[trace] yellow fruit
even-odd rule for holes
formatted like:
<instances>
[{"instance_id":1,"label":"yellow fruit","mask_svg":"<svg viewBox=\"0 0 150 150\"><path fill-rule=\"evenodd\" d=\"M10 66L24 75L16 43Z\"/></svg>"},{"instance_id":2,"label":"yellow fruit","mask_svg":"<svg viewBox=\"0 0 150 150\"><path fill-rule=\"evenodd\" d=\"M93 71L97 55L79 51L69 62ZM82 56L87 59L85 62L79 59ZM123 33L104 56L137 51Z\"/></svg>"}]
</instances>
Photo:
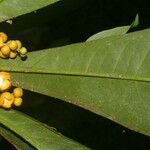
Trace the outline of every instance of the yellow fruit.
<instances>
[{"instance_id":1,"label":"yellow fruit","mask_svg":"<svg viewBox=\"0 0 150 150\"><path fill-rule=\"evenodd\" d=\"M10 51L9 57L12 59L16 58L17 56L17 52L15 51Z\"/></svg>"},{"instance_id":2,"label":"yellow fruit","mask_svg":"<svg viewBox=\"0 0 150 150\"><path fill-rule=\"evenodd\" d=\"M19 51L22 46L22 45L21 41L17 40L16 39L17 47L17 51Z\"/></svg>"},{"instance_id":3,"label":"yellow fruit","mask_svg":"<svg viewBox=\"0 0 150 150\"><path fill-rule=\"evenodd\" d=\"M14 105L17 106L21 106L23 102L22 98L18 97L20 98L15 98L14 101Z\"/></svg>"},{"instance_id":4,"label":"yellow fruit","mask_svg":"<svg viewBox=\"0 0 150 150\"><path fill-rule=\"evenodd\" d=\"M23 89L21 88L16 88L13 90L13 94L15 98L19 98L23 96Z\"/></svg>"},{"instance_id":5,"label":"yellow fruit","mask_svg":"<svg viewBox=\"0 0 150 150\"><path fill-rule=\"evenodd\" d=\"M19 51L20 55L26 55L27 53L27 49L24 47L22 47Z\"/></svg>"},{"instance_id":6,"label":"yellow fruit","mask_svg":"<svg viewBox=\"0 0 150 150\"><path fill-rule=\"evenodd\" d=\"M5 42L6 42L8 38L7 34L3 33L5 32L0 32L0 37L2 37L4 43Z\"/></svg>"},{"instance_id":7,"label":"yellow fruit","mask_svg":"<svg viewBox=\"0 0 150 150\"><path fill-rule=\"evenodd\" d=\"M8 56L10 52L10 48L6 45L4 45L1 49L1 51L4 56Z\"/></svg>"},{"instance_id":8,"label":"yellow fruit","mask_svg":"<svg viewBox=\"0 0 150 150\"><path fill-rule=\"evenodd\" d=\"M0 48L4 46L3 38L1 36L0 39Z\"/></svg>"},{"instance_id":9,"label":"yellow fruit","mask_svg":"<svg viewBox=\"0 0 150 150\"><path fill-rule=\"evenodd\" d=\"M2 92L7 90L10 89L11 85L10 77L9 73L4 72L0 72L0 91Z\"/></svg>"},{"instance_id":10,"label":"yellow fruit","mask_svg":"<svg viewBox=\"0 0 150 150\"><path fill-rule=\"evenodd\" d=\"M18 46L16 41L14 40L12 40L7 43L7 44L11 50L17 50L17 48Z\"/></svg>"},{"instance_id":11,"label":"yellow fruit","mask_svg":"<svg viewBox=\"0 0 150 150\"><path fill-rule=\"evenodd\" d=\"M7 100L11 102L15 101L14 100L14 97L12 93L8 92L5 92L1 94L0 99Z\"/></svg>"},{"instance_id":12,"label":"yellow fruit","mask_svg":"<svg viewBox=\"0 0 150 150\"><path fill-rule=\"evenodd\" d=\"M5 103L1 106L6 109L10 109L12 106L12 105L9 101L5 101Z\"/></svg>"},{"instance_id":13,"label":"yellow fruit","mask_svg":"<svg viewBox=\"0 0 150 150\"><path fill-rule=\"evenodd\" d=\"M2 106L4 102L4 100L0 98L0 106Z\"/></svg>"},{"instance_id":14,"label":"yellow fruit","mask_svg":"<svg viewBox=\"0 0 150 150\"><path fill-rule=\"evenodd\" d=\"M13 94L12 94L9 92L6 92L2 93L0 97L0 101L3 101L2 107L7 108L11 108L12 105L14 101L14 97Z\"/></svg>"},{"instance_id":15,"label":"yellow fruit","mask_svg":"<svg viewBox=\"0 0 150 150\"><path fill-rule=\"evenodd\" d=\"M7 58L7 56L3 55L1 51L0 52L0 58Z\"/></svg>"},{"instance_id":16,"label":"yellow fruit","mask_svg":"<svg viewBox=\"0 0 150 150\"><path fill-rule=\"evenodd\" d=\"M11 84L10 80L1 80L0 78L0 91L2 92L10 89L11 85Z\"/></svg>"},{"instance_id":17,"label":"yellow fruit","mask_svg":"<svg viewBox=\"0 0 150 150\"><path fill-rule=\"evenodd\" d=\"M2 78L6 80L10 80L10 74L7 72L0 72L0 78Z\"/></svg>"}]
</instances>

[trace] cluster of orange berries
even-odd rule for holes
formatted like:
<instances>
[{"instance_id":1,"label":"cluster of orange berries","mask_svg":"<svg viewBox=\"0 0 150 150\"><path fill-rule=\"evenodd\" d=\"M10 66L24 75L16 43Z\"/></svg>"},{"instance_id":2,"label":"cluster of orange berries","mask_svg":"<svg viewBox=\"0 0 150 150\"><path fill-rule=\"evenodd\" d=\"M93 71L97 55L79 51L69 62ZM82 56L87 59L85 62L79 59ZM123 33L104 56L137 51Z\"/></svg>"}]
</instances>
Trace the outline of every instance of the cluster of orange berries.
<instances>
[{"instance_id":1,"label":"cluster of orange berries","mask_svg":"<svg viewBox=\"0 0 150 150\"><path fill-rule=\"evenodd\" d=\"M13 59L17 57L18 54L20 57L26 57L27 53L27 49L24 47L22 47L22 45L21 41L17 40L11 40L7 41L8 39L7 33L6 35L4 32L0 32L0 58L9 58Z\"/></svg>"},{"instance_id":2,"label":"cluster of orange berries","mask_svg":"<svg viewBox=\"0 0 150 150\"><path fill-rule=\"evenodd\" d=\"M13 104L16 106L21 106L22 102L23 102L22 98L23 94L23 92L22 88L14 88L12 93L9 92L10 89L12 85L11 82L10 78L10 74L6 72L0 72L0 107L2 107L6 109L7 109L11 108Z\"/></svg>"}]
</instances>

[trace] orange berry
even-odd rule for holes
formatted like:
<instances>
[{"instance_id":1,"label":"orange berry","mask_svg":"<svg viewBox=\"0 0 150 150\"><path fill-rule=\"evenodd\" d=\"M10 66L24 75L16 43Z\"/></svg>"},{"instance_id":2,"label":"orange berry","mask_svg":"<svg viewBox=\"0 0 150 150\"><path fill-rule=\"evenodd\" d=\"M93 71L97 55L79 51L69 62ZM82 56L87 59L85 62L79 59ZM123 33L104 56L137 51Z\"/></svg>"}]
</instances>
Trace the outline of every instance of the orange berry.
<instances>
[{"instance_id":1,"label":"orange berry","mask_svg":"<svg viewBox=\"0 0 150 150\"><path fill-rule=\"evenodd\" d=\"M8 90L11 86L10 76L9 73L4 72L0 72L0 91L2 92Z\"/></svg>"},{"instance_id":2,"label":"orange berry","mask_svg":"<svg viewBox=\"0 0 150 150\"><path fill-rule=\"evenodd\" d=\"M7 79L5 80L10 80L10 74L7 72L0 72L0 78Z\"/></svg>"},{"instance_id":3,"label":"orange berry","mask_svg":"<svg viewBox=\"0 0 150 150\"><path fill-rule=\"evenodd\" d=\"M2 93L0 97L0 101L3 101L2 107L7 108L11 108L12 105L14 101L14 97L13 94L12 94L9 92L6 92Z\"/></svg>"},{"instance_id":4,"label":"orange berry","mask_svg":"<svg viewBox=\"0 0 150 150\"><path fill-rule=\"evenodd\" d=\"M11 82L9 80L5 80L1 82L0 80L0 91L2 92L7 90L10 89L11 85Z\"/></svg>"}]
</instances>

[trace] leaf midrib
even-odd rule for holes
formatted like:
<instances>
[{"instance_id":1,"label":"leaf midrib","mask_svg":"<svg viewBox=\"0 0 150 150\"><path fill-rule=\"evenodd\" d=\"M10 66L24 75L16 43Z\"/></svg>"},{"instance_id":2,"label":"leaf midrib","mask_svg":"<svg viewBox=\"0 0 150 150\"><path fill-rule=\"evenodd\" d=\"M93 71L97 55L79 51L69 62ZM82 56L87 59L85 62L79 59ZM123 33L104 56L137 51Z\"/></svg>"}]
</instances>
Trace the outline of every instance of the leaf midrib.
<instances>
[{"instance_id":1,"label":"leaf midrib","mask_svg":"<svg viewBox=\"0 0 150 150\"><path fill-rule=\"evenodd\" d=\"M44 72L42 68L42 71L40 70L33 71L33 68L31 72L28 67L28 70L24 71L19 71L19 69L13 70L14 71L10 70L6 70L4 71L8 71L12 73L20 73L35 74L47 74L52 75L67 76L75 76L73 77L79 76L85 78L83 77L103 78L109 79L124 80L134 81L145 82L150 82L150 79L145 77L141 77L143 78L136 76L128 77L121 75L111 76L113 75L101 74L96 75L88 74L90 75L75 73L77 72L70 73L72 72L66 73L62 73L58 72L60 73L54 72ZM120 76L122 77L119 77Z\"/></svg>"}]
</instances>

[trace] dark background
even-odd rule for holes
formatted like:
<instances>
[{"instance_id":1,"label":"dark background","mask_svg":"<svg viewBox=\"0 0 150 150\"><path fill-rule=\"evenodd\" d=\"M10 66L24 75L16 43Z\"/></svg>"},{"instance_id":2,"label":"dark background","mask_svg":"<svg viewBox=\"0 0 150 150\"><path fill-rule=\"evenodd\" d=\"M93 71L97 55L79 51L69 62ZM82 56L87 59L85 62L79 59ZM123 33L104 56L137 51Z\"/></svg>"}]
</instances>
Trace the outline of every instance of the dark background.
<instances>
[{"instance_id":1,"label":"dark background","mask_svg":"<svg viewBox=\"0 0 150 150\"><path fill-rule=\"evenodd\" d=\"M9 37L15 39L20 39L27 48L31 51L36 50L79 42L85 41L87 38L96 33L103 30L113 28L119 26L130 25L137 13L138 13L140 22L139 27L135 29L138 30L144 29L150 27L150 0L145 0L141 1L135 0L79 0L82 1L79 5L71 5L71 1L74 4L73 0L70 0L70 4L68 7L68 1L64 0L59 6L47 7L35 12L21 16L13 20L13 24L11 25L5 22L0 25L1 30L8 33ZM63 101L27 91L25 91L24 101L25 101L23 106L20 110L49 125L57 129L57 131L68 137L69 137L95 150L103 149L104 150L124 150L128 149L137 150L150 150L150 138L148 137L130 130L102 117L78 107L64 102ZM15 149L4 139L0 139L0 149L7 150ZM28 101L32 99L32 102Z\"/></svg>"}]
</instances>

